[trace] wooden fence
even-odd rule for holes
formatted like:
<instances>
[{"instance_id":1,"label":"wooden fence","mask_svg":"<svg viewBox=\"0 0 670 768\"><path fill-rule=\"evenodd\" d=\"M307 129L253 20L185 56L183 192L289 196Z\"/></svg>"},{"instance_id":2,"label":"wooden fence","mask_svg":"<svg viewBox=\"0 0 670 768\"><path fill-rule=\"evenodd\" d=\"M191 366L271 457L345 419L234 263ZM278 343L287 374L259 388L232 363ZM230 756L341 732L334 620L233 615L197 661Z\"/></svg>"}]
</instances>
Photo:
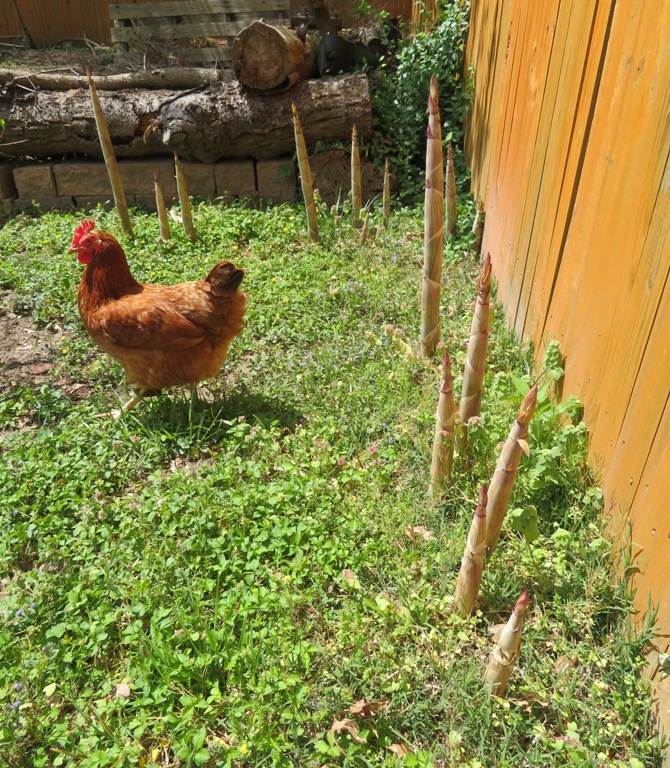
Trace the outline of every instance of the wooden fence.
<instances>
[{"instance_id":1,"label":"wooden fence","mask_svg":"<svg viewBox=\"0 0 670 768\"><path fill-rule=\"evenodd\" d=\"M108 46L111 42L110 29L109 0L16 0L22 18L36 46L40 48L54 46L67 39L83 38ZM12 0L0 0L0 40L21 37L23 32ZM375 9L386 9L391 16L400 16L406 22L410 22L414 0L374 0L369 4ZM327 4L341 15L345 27L351 24L356 3L335 0ZM119 4L141 4L153 0L114 0ZM306 3L293 0L292 11L298 13Z\"/></svg>"},{"instance_id":2,"label":"wooden fence","mask_svg":"<svg viewBox=\"0 0 670 768\"><path fill-rule=\"evenodd\" d=\"M601 483L617 530L630 518L640 574L637 579L639 608L646 611L648 593L659 610L659 626L667 634L670 630L670 317L670 5L634 0L472 0L471 32L466 56L475 69L475 94L468 140L474 194L485 202L486 220L483 250L491 252L501 300L510 325L536 345L538 357L547 341L557 339L566 357L565 395L574 394L584 402L592 463L602 469ZM661 720L670 732L670 679L659 686ZM667 646L667 638L660 638L660 651Z\"/></svg>"}]
</instances>

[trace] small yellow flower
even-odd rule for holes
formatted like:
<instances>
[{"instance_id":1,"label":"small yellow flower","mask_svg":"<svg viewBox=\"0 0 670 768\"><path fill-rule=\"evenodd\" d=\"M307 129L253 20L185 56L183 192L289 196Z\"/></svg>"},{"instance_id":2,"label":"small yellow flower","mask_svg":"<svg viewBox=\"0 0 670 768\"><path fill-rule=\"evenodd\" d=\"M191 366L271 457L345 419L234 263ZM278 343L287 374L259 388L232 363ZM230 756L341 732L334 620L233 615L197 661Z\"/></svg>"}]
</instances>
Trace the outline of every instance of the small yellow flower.
<instances>
[{"instance_id":1,"label":"small yellow flower","mask_svg":"<svg viewBox=\"0 0 670 768\"><path fill-rule=\"evenodd\" d=\"M240 752L245 755L249 753L249 747L246 743L242 743L239 748Z\"/></svg>"}]
</instances>

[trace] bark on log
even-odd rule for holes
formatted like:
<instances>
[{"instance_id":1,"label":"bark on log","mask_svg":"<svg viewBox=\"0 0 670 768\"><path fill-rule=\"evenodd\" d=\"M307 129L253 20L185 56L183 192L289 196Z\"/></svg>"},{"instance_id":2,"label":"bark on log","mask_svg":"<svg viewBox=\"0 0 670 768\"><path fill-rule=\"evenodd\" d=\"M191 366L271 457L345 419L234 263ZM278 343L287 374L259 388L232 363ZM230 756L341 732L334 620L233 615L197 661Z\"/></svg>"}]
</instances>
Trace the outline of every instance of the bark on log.
<instances>
[{"instance_id":1,"label":"bark on log","mask_svg":"<svg viewBox=\"0 0 670 768\"><path fill-rule=\"evenodd\" d=\"M232 51L233 70L237 80L248 87L265 90L292 87L299 79L306 79L316 74L316 61L317 47L315 41L309 39L304 42L292 29L271 26L262 21L255 21L239 33L233 42Z\"/></svg>"},{"instance_id":2,"label":"bark on log","mask_svg":"<svg viewBox=\"0 0 670 768\"><path fill-rule=\"evenodd\" d=\"M348 141L354 122L361 137L370 138L372 130L370 94L367 76L359 74L335 78L301 81L288 93L246 91L239 83L220 83L197 92L164 90L129 90L99 94L117 157L133 157L159 153L170 154L177 152L182 159L211 163L223 158L244 157L263 159L294 153L294 143L291 102L299 109L308 146L316 141ZM49 157L72 154L101 157L88 89L67 92L41 91L20 96L0 92L0 120L5 120L5 128L0 138L0 157Z\"/></svg>"},{"instance_id":3,"label":"bark on log","mask_svg":"<svg viewBox=\"0 0 670 768\"><path fill-rule=\"evenodd\" d=\"M160 89L186 89L222 81L220 70L193 67L189 68L174 67L154 70L93 77L97 90L121 90L135 88ZM8 70L0 70L0 85L17 90L65 90L88 87L86 76L71 73L35 72L19 72Z\"/></svg>"}]
</instances>

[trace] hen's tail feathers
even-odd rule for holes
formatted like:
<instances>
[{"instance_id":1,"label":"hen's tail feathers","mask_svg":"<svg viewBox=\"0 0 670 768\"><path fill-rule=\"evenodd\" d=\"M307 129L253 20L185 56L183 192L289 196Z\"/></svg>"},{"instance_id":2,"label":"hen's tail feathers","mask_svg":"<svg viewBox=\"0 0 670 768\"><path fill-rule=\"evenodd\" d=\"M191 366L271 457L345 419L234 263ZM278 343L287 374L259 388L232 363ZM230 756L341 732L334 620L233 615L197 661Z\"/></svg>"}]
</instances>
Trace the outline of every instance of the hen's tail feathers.
<instances>
[{"instance_id":1,"label":"hen's tail feathers","mask_svg":"<svg viewBox=\"0 0 670 768\"><path fill-rule=\"evenodd\" d=\"M229 261L224 261L219 263L210 271L205 280L217 291L236 291L239 287L244 277L244 271L235 267L235 265Z\"/></svg>"}]
</instances>

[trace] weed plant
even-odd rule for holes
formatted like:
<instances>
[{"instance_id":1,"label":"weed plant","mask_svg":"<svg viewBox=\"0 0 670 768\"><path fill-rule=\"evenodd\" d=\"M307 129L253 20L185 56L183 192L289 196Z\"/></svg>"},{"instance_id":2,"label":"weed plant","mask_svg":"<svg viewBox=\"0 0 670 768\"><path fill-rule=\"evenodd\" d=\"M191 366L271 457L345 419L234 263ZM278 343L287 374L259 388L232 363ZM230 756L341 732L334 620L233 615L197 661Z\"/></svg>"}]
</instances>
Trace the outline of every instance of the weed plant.
<instances>
[{"instance_id":1,"label":"weed plant","mask_svg":"<svg viewBox=\"0 0 670 768\"><path fill-rule=\"evenodd\" d=\"M560 376L560 356L552 347L542 374L543 387L500 544L485 574L476 616L464 621L449 611L465 539L481 484L487 480L532 375L531 354L494 316L481 419L470 425L471 459L456 458L452 485L440 496L428 498L427 491L440 361L419 359L421 211L399 210L386 228L361 247L346 210L319 207L319 245L306 243L303 211L289 205L259 209L203 203L195 208L196 244L177 231L171 244L159 242L157 217L134 211L134 236L121 238L137 279L170 283L204 276L215 260L228 257L244 268L249 301L245 330L232 347L223 375L203 388L198 403L179 390L145 401L119 421L93 419L125 395L122 370L88 340L77 314L75 293L82 267L66 252L79 219L66 213L14 218L0 231L0 285L13 291L6 302L44 328L57 322L67 332L45 385L3 385L0 398L0 722L0 757L10 767L218 766L615 766L629 768L660 765L661 745L653 735L649 684L640 675L652 623L630 628L631 585L616 578L601 521L602 496L586 463L587 432L574 399L556 406L552 381ZM462 371L479 266L467 252L471 206L444 257L442 327L456 373ZM523 588L533 593L521 653L507 699L491 698L481 686L493 625L505 620ZM101 210L93 214L99 227L121 236L114 216ZM411 350L400 351L384 328L400 329ZM68 394L75 383L89 387L84 399Z\"/></svg>"}]
</instances>

